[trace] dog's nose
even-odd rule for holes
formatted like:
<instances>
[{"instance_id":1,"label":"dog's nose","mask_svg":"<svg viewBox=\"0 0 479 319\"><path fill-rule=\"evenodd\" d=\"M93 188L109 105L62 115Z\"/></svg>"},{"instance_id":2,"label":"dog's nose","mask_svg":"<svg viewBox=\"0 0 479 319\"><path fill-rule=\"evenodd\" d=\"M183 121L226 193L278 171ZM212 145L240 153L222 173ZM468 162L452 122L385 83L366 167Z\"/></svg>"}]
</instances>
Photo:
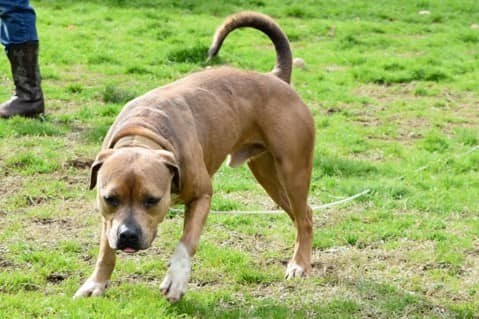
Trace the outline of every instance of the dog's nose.
<instances>
[{"instance_id":1,"label":"dog's nose","mask_svg":"<svg viewBox=\"0 0 479 319\"><path fill-rule=\"evenodd\" d=\"M136 233L134 229L130 228L124 227L125 229L119 233L119 237L121 241L130 242L134 242L138 241L139 238L137 233Z\"/></svg>"},{"instance_id":2,"label":"dog's nose","mask_svg":"<svg viewBox=\"0 0 479 319\"><path fill-rule=\"evenodd\" d=\"M121 250L128 250L129 252L133 250L134 251L139 250L140 242L140 230L136 225L132 224L124 224L119 227L118 232L118 241L117 248Z\"/></svg>"}]
</instances>

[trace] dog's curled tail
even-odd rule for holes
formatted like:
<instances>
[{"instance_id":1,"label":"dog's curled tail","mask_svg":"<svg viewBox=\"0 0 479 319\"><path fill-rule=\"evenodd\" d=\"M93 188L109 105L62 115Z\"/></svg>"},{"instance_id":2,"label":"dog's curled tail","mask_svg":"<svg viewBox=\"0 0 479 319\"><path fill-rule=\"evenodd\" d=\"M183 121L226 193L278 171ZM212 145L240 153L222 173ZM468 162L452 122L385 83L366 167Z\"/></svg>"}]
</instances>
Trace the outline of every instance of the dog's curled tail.
<instances>
[{"instance_id":1,"label":"dog's curled tail","mask_svg":"<svg viewBox=\"0 0 479 319\"><path fill-rule=\"evenodd\" d=\"M244 11L227 17L220 27L216 31L214 35L213 40L208 53L208 60L214 57L219 51L225 38L226 38L229 33L238 28L247 27L251 27L259 30L266 34L271 40L275 47L277 57L275 66L272 73L288 83L290 82L292 67L292 55L288 39L286 35L275 21L270 17L260 13L247 11Z\"/></svg>"}]
</instances>

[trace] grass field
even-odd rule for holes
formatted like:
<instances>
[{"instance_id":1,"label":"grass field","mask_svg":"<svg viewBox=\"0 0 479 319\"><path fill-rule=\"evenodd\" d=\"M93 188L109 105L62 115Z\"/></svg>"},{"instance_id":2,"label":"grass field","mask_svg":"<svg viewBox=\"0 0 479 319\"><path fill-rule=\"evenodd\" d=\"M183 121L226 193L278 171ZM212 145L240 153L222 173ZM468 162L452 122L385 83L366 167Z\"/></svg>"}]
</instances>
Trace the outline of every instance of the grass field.
<instances>
[{"instance_id":1,"label":"grass field","mask_svg":"<svg viewBox=\"0 0 479 319\"><path fill-rule=\"evenodd\" d=\"M0 318L406 318L472 318L479 317L479 2L474 0L334 1L301 1L246 0L219 1L113 0L97 1L35 0L41 49L40 61L48 114L39 120L17 118L0 121ZM293 70L293 85L312 110L318 128L310 204L317 205L336 201L369 189L369 194L343 205L315 212L313 271L308 279L283 281L284 265L293 253L294 229L286 214L268 215L210 214L194 264L187 294L181 302L170 306L158 290L170 256L181 233L182 216L174 213L159 227L159 236L151 249L132 256L120 253L111 286L104 297L75 300L71 296L92 271L98 249L100 216L94 205L95 191L88 191L89 167L110 124L126 101L151 89L206 67L205 57L213 32L225 16L243 9L257 10L275 17L289 37L294 56L304 59L306 67ZM234 169L224 167L215 175L213 207L215 211L276 209L245 167ZM273 67L275 55L269 39L255 30L239 30L230 35L214 64L229 65L266 72ZM8 99L13 89L7 58L0 54L0 100Z\"/></svg>"}]
</instances>

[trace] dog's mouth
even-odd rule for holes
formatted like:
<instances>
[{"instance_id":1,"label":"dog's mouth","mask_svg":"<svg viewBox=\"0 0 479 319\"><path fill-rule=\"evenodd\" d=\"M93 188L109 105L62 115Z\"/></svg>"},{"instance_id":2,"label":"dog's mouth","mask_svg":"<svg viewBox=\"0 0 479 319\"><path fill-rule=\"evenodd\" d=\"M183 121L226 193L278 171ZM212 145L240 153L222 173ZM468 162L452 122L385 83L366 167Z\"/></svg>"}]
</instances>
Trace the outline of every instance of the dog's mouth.
<instances>
[{"instance_id":1,"label":"dog's mouth","mask_svg":"<svg viewBox=\"0 0 479 319\"><path fill-rule=\"evenodd\" d=\"M139 250L130 247L126 247L126 248L121 249L124 253L131 254L135 253Z\"/></svg>"},{"instance_id":2,"label":"dog's mouth","mask_svg":"<svg viewBox=\"0 0 479 319\"><path fill-rule=\"evenodd\" d=\"M140 244L139 241L134 241L128 242L119 240L117 243L116 248L121 251L128 254L132 254L137 252L143 248Z\"/></svg>"},{"instance_id":3,"label":"dog's mouth","mask_svg":"<svg viewBox=\"0 0 479 319\"><path fill-rule=\"evenodd\" d=\"M138 252L142 250L145 250L149 248L149 245L147 245L141 240L136 240L130 241L120 240L120 239L115 241L115 244L110 246L112 249L120 251L127 254L133 254Z\"/></svg>"},{"instance_id":4,"label":"dog's mouth","mask_svg":"<svg viewBox=\"0 0 479 319\"><path fill-rule=\"evenodd\" d=\"M133 254L141 250L143 250L147 248L148 247L144 247L138 243L123 243L119 242L121 243L117 243L116 249L123 252L124 253L129 254Z\"/></svg>"}]
</instances>

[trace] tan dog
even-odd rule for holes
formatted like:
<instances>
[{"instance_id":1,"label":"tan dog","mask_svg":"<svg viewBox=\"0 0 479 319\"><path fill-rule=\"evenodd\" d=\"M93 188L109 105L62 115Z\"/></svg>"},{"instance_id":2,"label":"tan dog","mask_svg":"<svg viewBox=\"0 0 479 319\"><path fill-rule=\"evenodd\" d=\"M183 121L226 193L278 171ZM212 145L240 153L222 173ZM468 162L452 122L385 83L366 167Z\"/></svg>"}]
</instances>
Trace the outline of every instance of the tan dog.
<instances>
[{"instance_id":1,"label":"tan dog","mask_svg":"<svg viewBox=\"0 0 479 319\"><path fill-rule=\"evenodd\" d=\"M183 235L171 259L168 271L160 288L169 301L178 301L185 293L191 268L190 261L195 252L209 210L212 193L211 177L230 154L229 166L234 167L246 162L258 181L277 204L289 214L298 230L294 254L286 269L286 278L302 276L311 271L312 233L312 212L307 203L312 164L315 128L311 113L289 84L291 72L292 57L287 37L272 19L264 15L251 12L244 12L228 17L216 32L210 52L210 58L216 54L228 33L239 27L253 27L267 34L274 43L277 55L277 64L271 75L225 67L214 68L195 73L166 86L156 89L128 103L121 112L105 138L102 149L91 168L91 188L98 186L98 204L103 217L103 226L98 260L94 272L74 296L93 296L103 294L115 264L115 249L129 253L148 248L156 236L157 226L163 219L171 203L185 203L185 211Z\"/></svg>"}]
</instances>

